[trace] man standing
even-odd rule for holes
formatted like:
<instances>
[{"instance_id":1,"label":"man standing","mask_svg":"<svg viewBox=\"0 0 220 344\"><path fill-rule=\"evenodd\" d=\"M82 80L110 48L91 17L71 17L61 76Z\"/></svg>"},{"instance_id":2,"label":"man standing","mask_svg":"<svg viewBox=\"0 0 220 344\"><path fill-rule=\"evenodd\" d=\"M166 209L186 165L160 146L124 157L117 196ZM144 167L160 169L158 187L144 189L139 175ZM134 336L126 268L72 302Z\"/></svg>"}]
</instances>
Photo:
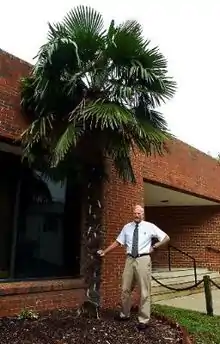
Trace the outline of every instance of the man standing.
<instances>
[{"instance_id":1,"label":"man standing","mask_svg":"<svg viewBox=\"0 0 220 344\"><path fill-rule=\"evenodd\" d=\"M98 251L98 254L102 257L120 245L122 245L126 247L127 256L124 270L122 278L122 294L121 298L122 302L122 311L117 317L118 320L124 321L129 320L131 305L131 294L137 281L140 290L140 303L138 319L138 329L145 329L148 325L150 319L151 289L151 254L161 246L169 242L170 239L168 235L152 223L144 221L144 209L139 205L134 206L134 221L125 225L116 240L108 247L104 250ZM152 238L157 238L158 242L152 247Z\"/></svg>"}]
</instances>

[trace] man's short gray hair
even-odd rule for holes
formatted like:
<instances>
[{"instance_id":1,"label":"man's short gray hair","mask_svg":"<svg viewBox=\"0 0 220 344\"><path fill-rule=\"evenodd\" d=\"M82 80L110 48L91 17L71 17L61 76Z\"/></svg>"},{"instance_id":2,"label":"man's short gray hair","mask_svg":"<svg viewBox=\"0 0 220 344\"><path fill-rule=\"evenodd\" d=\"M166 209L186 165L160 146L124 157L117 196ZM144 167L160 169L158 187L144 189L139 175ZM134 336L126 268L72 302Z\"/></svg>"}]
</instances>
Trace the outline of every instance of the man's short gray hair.
<instances>
[{"instance_id":1,"label":"man's short gray hair","mask_svg":"<svg viewBox=\"0 0 220 344\"><path fill-rule=\"evenodd\" d=\"M140 205L138 204L134 206L134 210L138 210L142 212L143 214L144 212L144 208Z\"/></svg>"}]
</instances>

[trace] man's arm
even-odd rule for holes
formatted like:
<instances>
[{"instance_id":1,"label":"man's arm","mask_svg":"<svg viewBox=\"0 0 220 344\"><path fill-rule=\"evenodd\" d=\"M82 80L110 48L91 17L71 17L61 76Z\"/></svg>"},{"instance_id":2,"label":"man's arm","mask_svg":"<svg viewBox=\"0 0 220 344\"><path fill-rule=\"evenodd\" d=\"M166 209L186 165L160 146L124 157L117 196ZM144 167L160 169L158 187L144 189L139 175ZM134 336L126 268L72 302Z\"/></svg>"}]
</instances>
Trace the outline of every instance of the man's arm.
<instances>
[{"instance_id":1,"label":"man's arm","mask_svg":"<svg viewBox=\"0 0 220 344\"><path fill-rule=\"evenodd\" d=\"M104 250L100 250L97 252L100 256L104 256L108 253L115 249L120 245L118 241L115 241Z\"/></svg>"},{"instance_id":2,"label":"man's arm","mask_svg":"<svg viewBox=\"0 0 220 344\"><path fill-rule=\"evenodd\" d=\"M119 246L121 246L125 245L125 229L123 228L121 232L115 241L104 250L100 250L97 252L100 256L104 256L108 253L115 249Z\"/></svg>"},{"instance_id":3,"label":"man's arm","mask_svg":"<svg viewBox=\"0 0 220 344\"><path fill-rule=\"evenodd\" d=\"M156 243L153 247L153 249L157 249L162 246L166 245L170 240L170 237L168 235L155 225L154 224L154 229L155 235L159 242Z\"/></svg>"},{"instance_id":4,"label":"man's arm","mask_svg":"<svg viewBox=\"0 0 220 344\"><path fill-rule=\"evenodd\" d=\"M167 235L164 237L165 238L155 244L153 247L155 249L156 249L162 246L167 244L170 240L170 237Z\"/></svg>"}]
</instances>

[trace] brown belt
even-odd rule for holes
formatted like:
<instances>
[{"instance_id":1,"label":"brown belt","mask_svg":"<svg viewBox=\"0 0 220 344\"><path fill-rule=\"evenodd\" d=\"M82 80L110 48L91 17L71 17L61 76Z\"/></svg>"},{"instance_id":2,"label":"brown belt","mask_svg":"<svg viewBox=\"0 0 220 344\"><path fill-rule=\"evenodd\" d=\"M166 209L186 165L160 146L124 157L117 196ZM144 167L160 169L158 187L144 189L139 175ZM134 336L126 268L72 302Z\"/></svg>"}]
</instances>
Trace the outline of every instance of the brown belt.
<instances>
[{"instance_id":1,"label":"brown belt","mask_svg":"<svg viewBox=\"0 0 220 344\"><path fill-rule=\"evenodd\" d=\"M136 255L138 256L133 256L130 254L128 254L128 257L135 258L133 259L139 258L144 256L148 256L151 254L149 253L145 253L141 254Z\"/></svg>"}]
</instances>

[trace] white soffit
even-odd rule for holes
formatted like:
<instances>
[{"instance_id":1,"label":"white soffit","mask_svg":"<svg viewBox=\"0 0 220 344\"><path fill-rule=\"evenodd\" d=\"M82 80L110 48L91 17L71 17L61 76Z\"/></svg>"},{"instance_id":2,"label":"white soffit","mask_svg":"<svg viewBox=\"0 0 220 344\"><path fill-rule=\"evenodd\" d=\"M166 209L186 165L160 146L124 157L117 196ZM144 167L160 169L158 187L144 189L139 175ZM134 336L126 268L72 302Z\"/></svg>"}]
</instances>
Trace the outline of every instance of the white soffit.
<instances>
[{"instance_id":1,"label":"white soffit","mask_svg":"<svg viewBox=\"0 0 220 344\"><path fill-rule=\"evenodd\" d=\"M198 197L178 191L173 190L159 185L148 183L150 182L144 182L144 201L146 206L202 206L202 205L206 206L211 205L220 205L220 200L219 202L213 201Z\"/></svg>"}]
</instances>

